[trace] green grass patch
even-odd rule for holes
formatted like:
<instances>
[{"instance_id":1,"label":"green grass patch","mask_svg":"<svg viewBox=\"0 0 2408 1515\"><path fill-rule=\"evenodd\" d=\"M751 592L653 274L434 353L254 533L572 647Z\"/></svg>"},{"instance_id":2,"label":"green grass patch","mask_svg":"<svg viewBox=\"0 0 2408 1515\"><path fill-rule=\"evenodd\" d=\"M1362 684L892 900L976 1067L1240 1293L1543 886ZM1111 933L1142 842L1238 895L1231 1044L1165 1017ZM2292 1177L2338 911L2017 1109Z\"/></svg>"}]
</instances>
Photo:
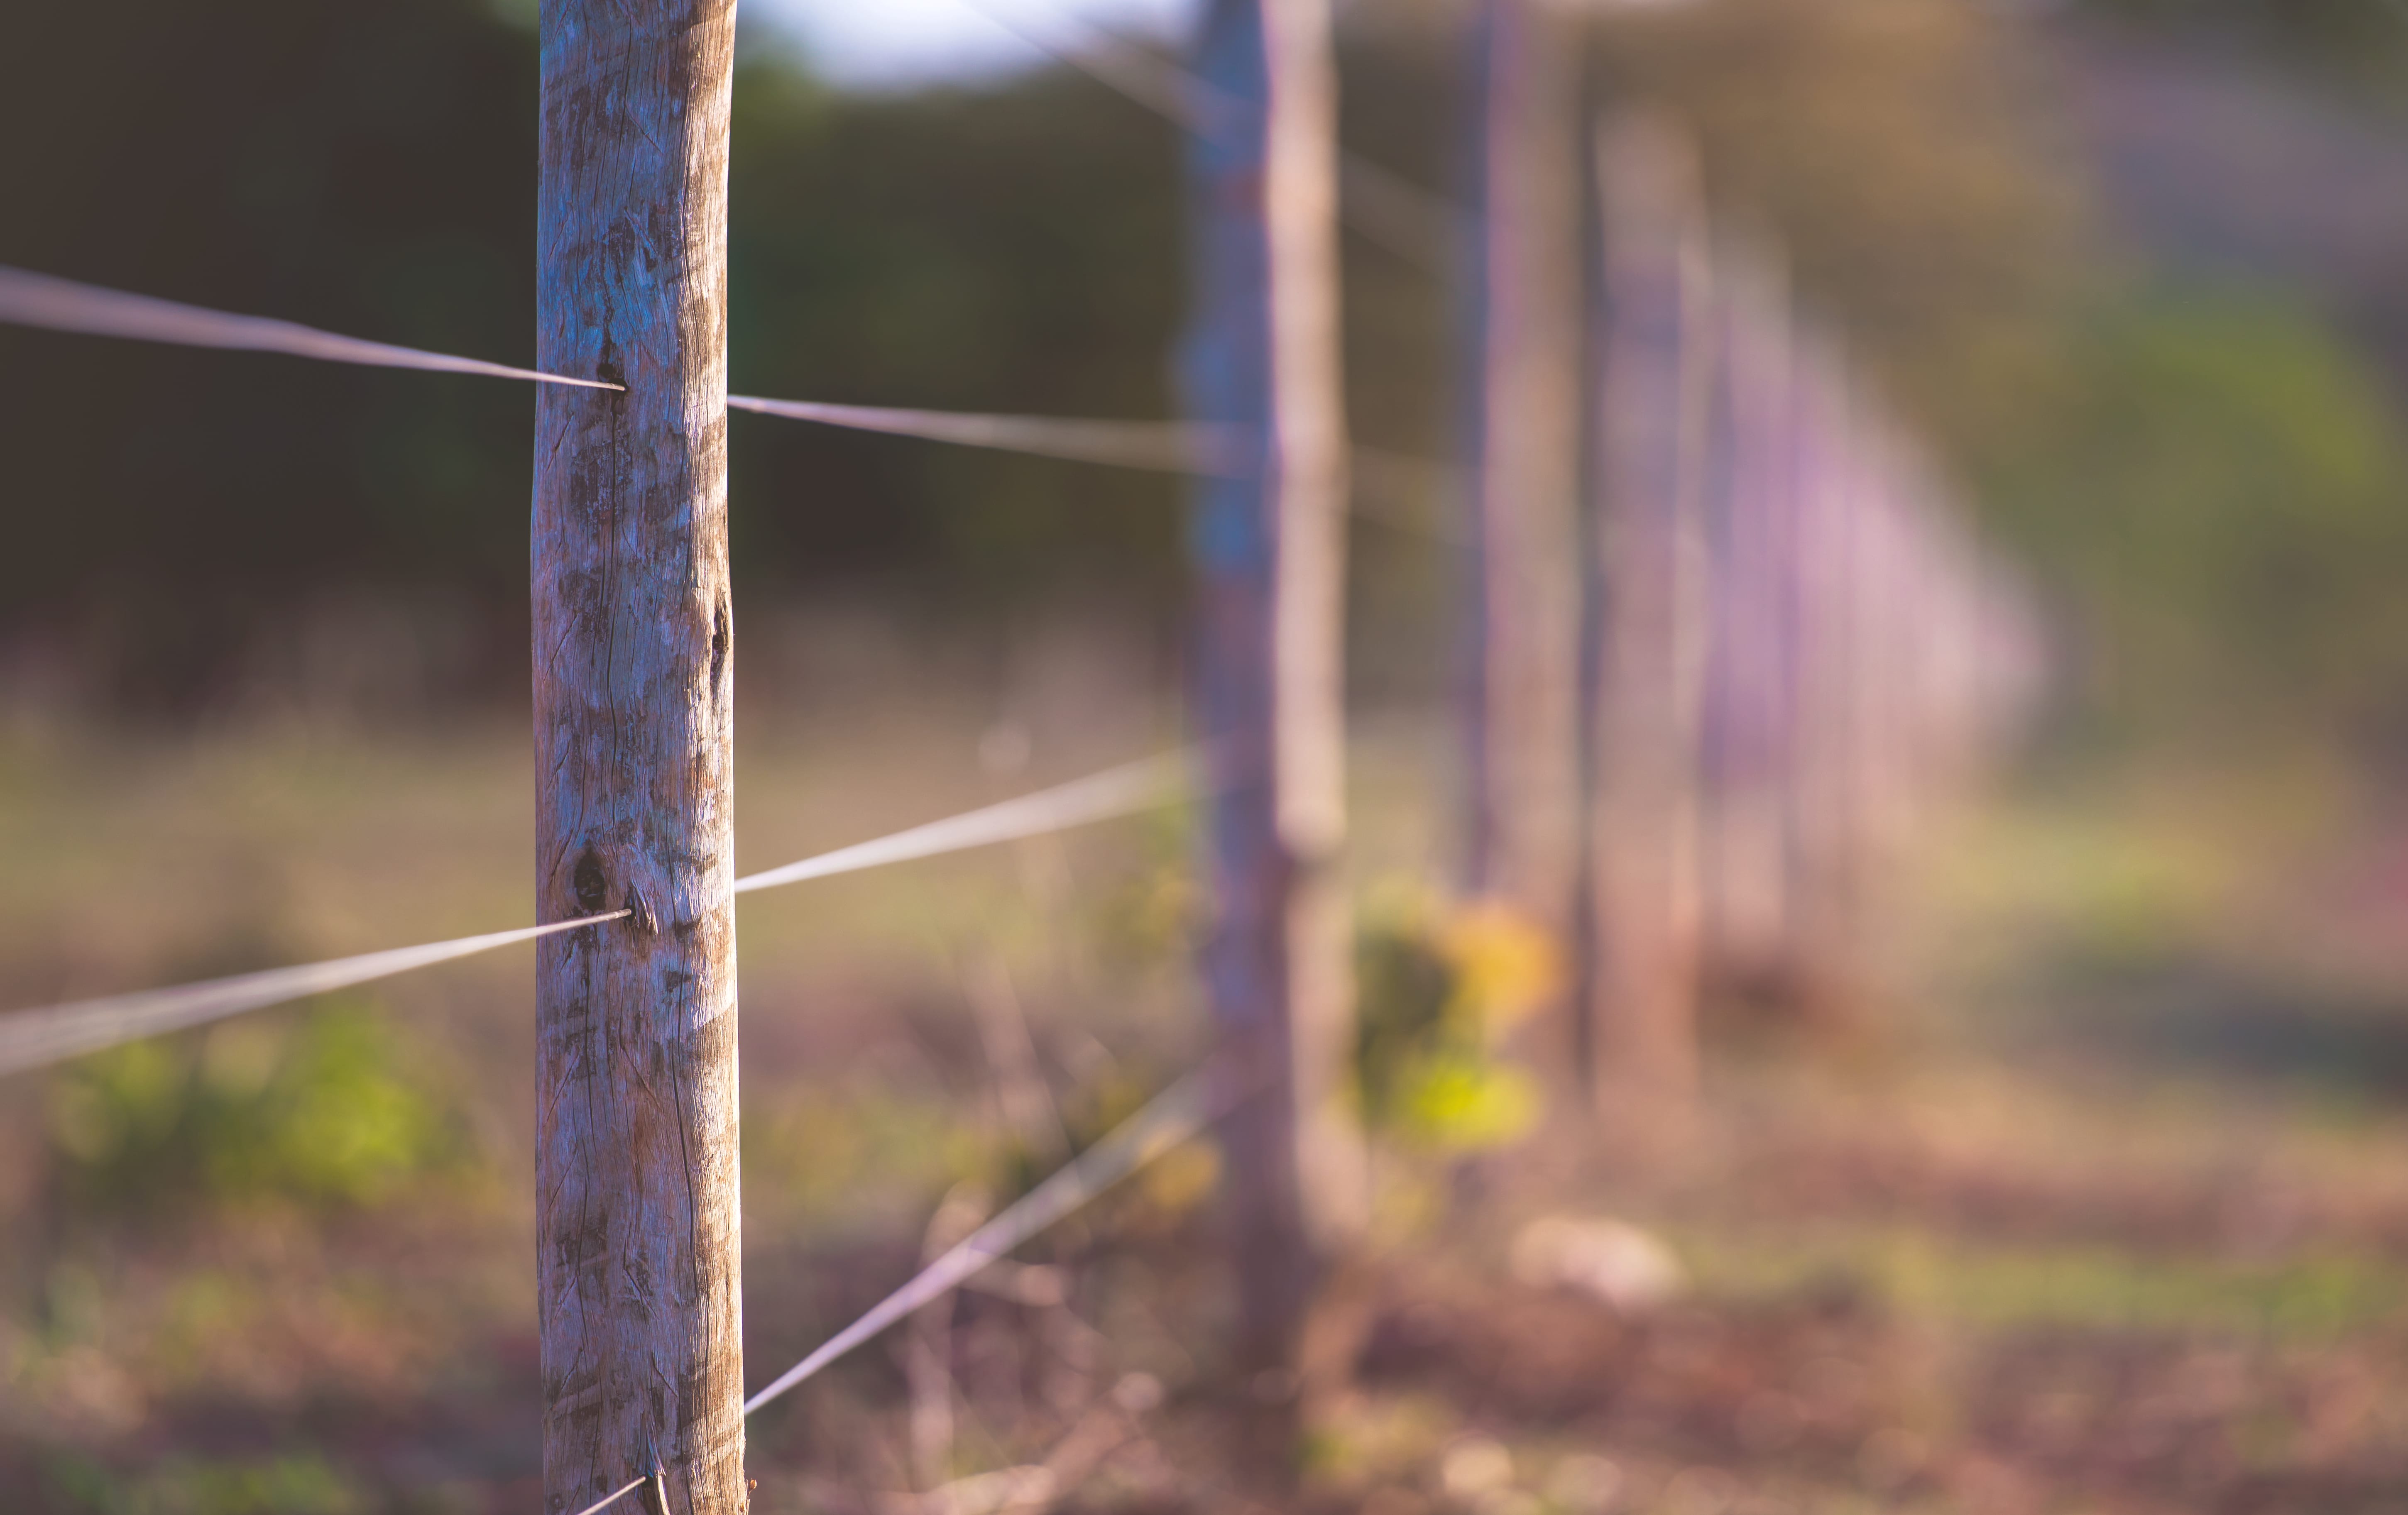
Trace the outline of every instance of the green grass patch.
<instances>
[{"instance_id":1,"label":"green grass patch","mask_svg":"<svg viewBox=\"0 0 2408 1515\"><path fill-rule=\"evenodd\" d=\"M2344 1252L2314 1253L2260 1262L2169 1256L2097 1244L1995 1245L1922 1228L1892 1226L1818 1230L1773 1238L1696 1232L1672 1236L1703 1293L1727 1300L1757 1301L1811 1294L1853 1297L1901 1317L1995 1330L2043 1328L2251 1337L2321 1342L2400 1321L2408 1298L2408 1269L2378 1259Z\"/></svg>"}]
</instances>

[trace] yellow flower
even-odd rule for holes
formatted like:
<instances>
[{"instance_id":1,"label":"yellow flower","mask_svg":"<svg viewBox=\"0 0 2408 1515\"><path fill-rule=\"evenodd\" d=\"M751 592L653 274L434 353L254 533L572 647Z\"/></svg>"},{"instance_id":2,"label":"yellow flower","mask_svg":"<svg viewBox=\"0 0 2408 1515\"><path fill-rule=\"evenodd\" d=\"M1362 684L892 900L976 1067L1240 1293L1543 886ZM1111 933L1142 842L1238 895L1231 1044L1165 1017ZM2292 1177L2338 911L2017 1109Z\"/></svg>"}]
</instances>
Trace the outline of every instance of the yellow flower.
<instances>
[{"instance_id":1,"label":"yellow flower","mask_svg":"<svg viewBox=\"0 0 2408 1515\"><path fill-rule=\"evenodd\" d=\"M1551 935L1510 907L1484 902L1457 910L1445 921L1440 932L1440 947L1456 979L1450 1011L1494 1036L1525 1019L1556 993L1561 981L1560 954Z\"/></svg>"}]
</instances>

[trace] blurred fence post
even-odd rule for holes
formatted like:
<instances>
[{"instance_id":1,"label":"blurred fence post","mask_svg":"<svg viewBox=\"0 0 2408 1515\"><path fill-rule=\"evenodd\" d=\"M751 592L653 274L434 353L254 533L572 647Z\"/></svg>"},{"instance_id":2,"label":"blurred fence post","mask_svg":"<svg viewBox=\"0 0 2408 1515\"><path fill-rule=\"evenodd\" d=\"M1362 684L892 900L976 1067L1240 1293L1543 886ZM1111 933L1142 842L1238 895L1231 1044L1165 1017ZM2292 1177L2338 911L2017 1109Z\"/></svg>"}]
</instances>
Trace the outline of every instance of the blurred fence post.
<instances>
[{"instance_id":1,"label":"blurred fence post","mask_svg":"<svg viewBox=\"0 0 2408 1515\"><path fill-rule=\"evenodd\" d=\"M1696 1080L1702 710L1707 657L1709 566L1703 505L1713 395L1710 262L1694 146L1673 121L1631 110L1601 122L1597 146L1604 312L1598 334L1598 577L1605 600L1599 617L1590 830L1590 980L1584 987L1593 1095L1618 1129L1633 1136L1661 1133L1684 1111Z\"/></svg>"},{"instance_id":2,"label":"blurred fence post","mask_svg":"<svg viewBox=\"0 0 2408 1515\"><path fill-rule=\"evenodd\" d=\"M1800 1005L1828 1024L1854 1017L1861 991L1856 987L1861 820L1857 806L1858 612L1855 601L1861 463L1856 408L1861 397L1850 384L1840 350L1828 334L1817 332L1802 342L1799 368L1799 439L1797 521L1796 711L1787 847L1793 950Z\"/></svg>"},{"instance_id":3,"label":"blurred fence post","mask_svg":"<svg viewBox=\"0 0 2408 1515\"><path fill-rule=\"evenodd\" d=\"M1578 536L1580 293L1577 33L1547 0L1481 0L1472 36L1480 214L1468 357L1475 471L1470 487L1472 552L1464 712L1468 798L1464 875L1470 893L1510 902L1555 936L1568 932L1577 843Z\"/></svg>"},{"instance_id":4,"label":"blurred fence post","mask_svg":"<svg viewBox=\"0 0 2408 1515\"><path fill-rule=\"evenodd\" d=\"M1707 677L1705 899L1704 950L1711 982L1751 1002L1778 1002L1789 990L1792 911L1786 851L1794 760L1794 678L1796 447L1787 280L1782 263L1742 240L1723 244L1717 257L1718 384L1727 405L1728 475L1715 517L1712 581L1713 646Z\"/></svg>"},{"instance_id":5,"label":"blurred fence post","mask_svg":"<svg viewBox=\"0 0 2408 1515\"><path fill-rule=\"evenodd\" d=\"M625 393L544 385L538 401L533 523L533 612L538 912L546 922L625 908L628 918L545 940L538 962L538 1231L545 1509L575 1510L643 1473L657 1454L679 1515L735 1515L746 1508L739 1310L737 1041L724 400L725 219L734 0L666 0L634 7L593 0L545 0L540 18L538 361L546 370L624 383Z\"/></svg>"},{"instance_id":6,"label":"blurred fence post","mask_svg":"<svg viewBox=\"0 0 2408 1515\"><path fill-rule=\"evenodd\" d=\"M1345 824L1342 636L1346 434L1340 370L1334 76L1326 0L1211 0L1198 46L1197 70L1217 93L1245 105L1226 131L1190 138L1196 303L1180 365L1190 409L1197 419L1242 425L1266 442L1255 475L1199 482L1189 529L1197 576L1196 715L1217 771L1208 837L1215 914L1202 962L1213 1014L1240 1056L1254 1060L1268 1090L1225 1121L1229 1238L1247 1337L1240 1353L1255 1365L1306 1376L1297 1386L1312 1390L1325 1290L1354 1243L1364 1205L1361 1146L1343 1098L1354 1044L1350 908L1340 869Z\"/></svg>"}]
</instances>

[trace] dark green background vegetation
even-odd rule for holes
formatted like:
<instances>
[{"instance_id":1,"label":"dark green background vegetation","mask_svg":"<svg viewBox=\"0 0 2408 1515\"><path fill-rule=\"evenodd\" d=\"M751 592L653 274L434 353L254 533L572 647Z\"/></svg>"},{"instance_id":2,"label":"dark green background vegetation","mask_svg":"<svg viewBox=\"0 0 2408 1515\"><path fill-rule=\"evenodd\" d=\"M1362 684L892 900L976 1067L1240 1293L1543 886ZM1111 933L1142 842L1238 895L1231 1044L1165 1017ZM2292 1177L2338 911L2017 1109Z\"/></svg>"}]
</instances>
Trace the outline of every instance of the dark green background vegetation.
<instances>
[{"instance_id":1,"label":"dark green background vegetation","mask_svg":"<svg viewBox=\"0 0 2408 1515\"><path fill-rule=\"evenodd\" d=\"M2383 753L2404 728L2398 584L2408 579L2408 471L2381 355L2354 346L2318 290L2176 281L2157 249L2131 246L2057 117L2044 44L1992 11L1929 0L1831 7L1737 0L1619 25L1601 39L1604 89L1668 96L1699 123L1719 209L1788 252L1803 292L1971 479L1998 536L2034 567L2086 675L2075 683L2125 731L2287 732ZM468 0L129 2L28 12L0 59L0 263L430 348L523 363L532 319L534 43L524 27ZM100 704L149 711L207 708L246 650L277 641L297 605L366 590L434 603L477 649L458 695L515 698L523 620L528 397L521 387L0 329L11 550L0 558L0 638L50 649ZM737 90L731 380L739 391L868 403L1154 418L1169 410L1165 355L1181 316L1180 144L1169 128L1079 74L1044 70L982 87L857 96L816 83L792 52L755 42ZM1078 593L1133 605L1168 628L1179 600L1177 486L1169 479L736 418L733 469L738 571L748 598L835 589L971 616ZM1443 458L1457 436L1446 369L1455 305L1441 284L1350 238L1350 383L1360 436L1383 448ZM1429 186L1459 184L1452 65L1428 21L1360 7L1347 52L1347 133L1355 149ZM2280 37L2283 68L2363 105L2402 51L2400 16L2378 4L2178 7L2103 0L2088 8L2155 47ZM1419 647L1442 651L1442 554L1367 532L1357 576L1371 615L1421 622Z\"/></svg>"}]
</instances>

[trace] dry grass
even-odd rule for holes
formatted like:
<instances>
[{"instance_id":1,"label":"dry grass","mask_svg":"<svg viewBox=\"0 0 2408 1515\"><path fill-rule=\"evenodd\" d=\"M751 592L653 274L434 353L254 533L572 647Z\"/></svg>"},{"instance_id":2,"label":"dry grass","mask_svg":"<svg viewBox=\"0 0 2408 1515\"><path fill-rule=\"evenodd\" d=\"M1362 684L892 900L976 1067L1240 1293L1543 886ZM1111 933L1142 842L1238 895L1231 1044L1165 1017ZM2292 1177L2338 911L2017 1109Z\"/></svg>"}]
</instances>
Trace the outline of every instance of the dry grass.
<instances>
[{"instance_id":1,"label":"dry grass","mask_svg":"<svg viewBox=\"0 0 2408 1515\"><path fill-rule=\"evenodd\" d=\"M1220 1342L1228 1304L1210 1251L1210 1156L1187 1154L1029 1252L1036 1267L960 1300L915 1404L904 1336L880 1343L761 1420L752 1440L758 1510L1225 1509L1288 1503L1383 1511L2376 1511L2408 1502L2408 1117L2387 1096L2309 1078L2275 1084L2043 1013L1990 1021L1930 1002L1885 1045L1835 1061L1778 1044L1727 1048L1689 1156L1643 1174L1621 1173L1568 1123L1474 1169L1393 1156L1361 1391L1316 1440L1303 1496L1244 1457ZM77 1165L61 1102L89 1070L0 1085L0 1504L11 1510L149 1515L536 1510L526 960L521 951L394 981L347 1011L287 1009L172 1046L202 1084L311 1046L329 1016L364 1015L391 1034L392 1073L450 1135L364 1198L325 1198L145 1147L188 1193ZM743 913L750 1353L765 1366L796 1356L910 1270L939 1202L990 1203L1025 1175L968 998L995 953L1025 1009L1066 1123L1089 1134L1200 1041L1182 947L1195 902L1175 817L757 896ZM0 758L0 994L15 1005L509 924L523 918L530 808L523 736L498 724L405 736L293 725L175 740L19 737ZM745 727L739 849L748 867L865 836L1149 750L1165 732L1141 678L1091 665L1054 683L896 685L872 669L814 700L842 721ZM1513 1281L1508 1242L1525 1221L1558 1213L1622 1216L1668 1241L1693 1281L1681 1299L1643 1314ZM1367 722L1359 786L1369 874L1430 868L1440 749L1424 722ZM2014 974L1978 950L1908 953L1964 1004L2067 979L2028 971L2046 942L2004 904L1969 894L1926 930L2022 922ZM1041 736L1024 772L997 772L999 708Z\"/></svg>"}]
</instances>

